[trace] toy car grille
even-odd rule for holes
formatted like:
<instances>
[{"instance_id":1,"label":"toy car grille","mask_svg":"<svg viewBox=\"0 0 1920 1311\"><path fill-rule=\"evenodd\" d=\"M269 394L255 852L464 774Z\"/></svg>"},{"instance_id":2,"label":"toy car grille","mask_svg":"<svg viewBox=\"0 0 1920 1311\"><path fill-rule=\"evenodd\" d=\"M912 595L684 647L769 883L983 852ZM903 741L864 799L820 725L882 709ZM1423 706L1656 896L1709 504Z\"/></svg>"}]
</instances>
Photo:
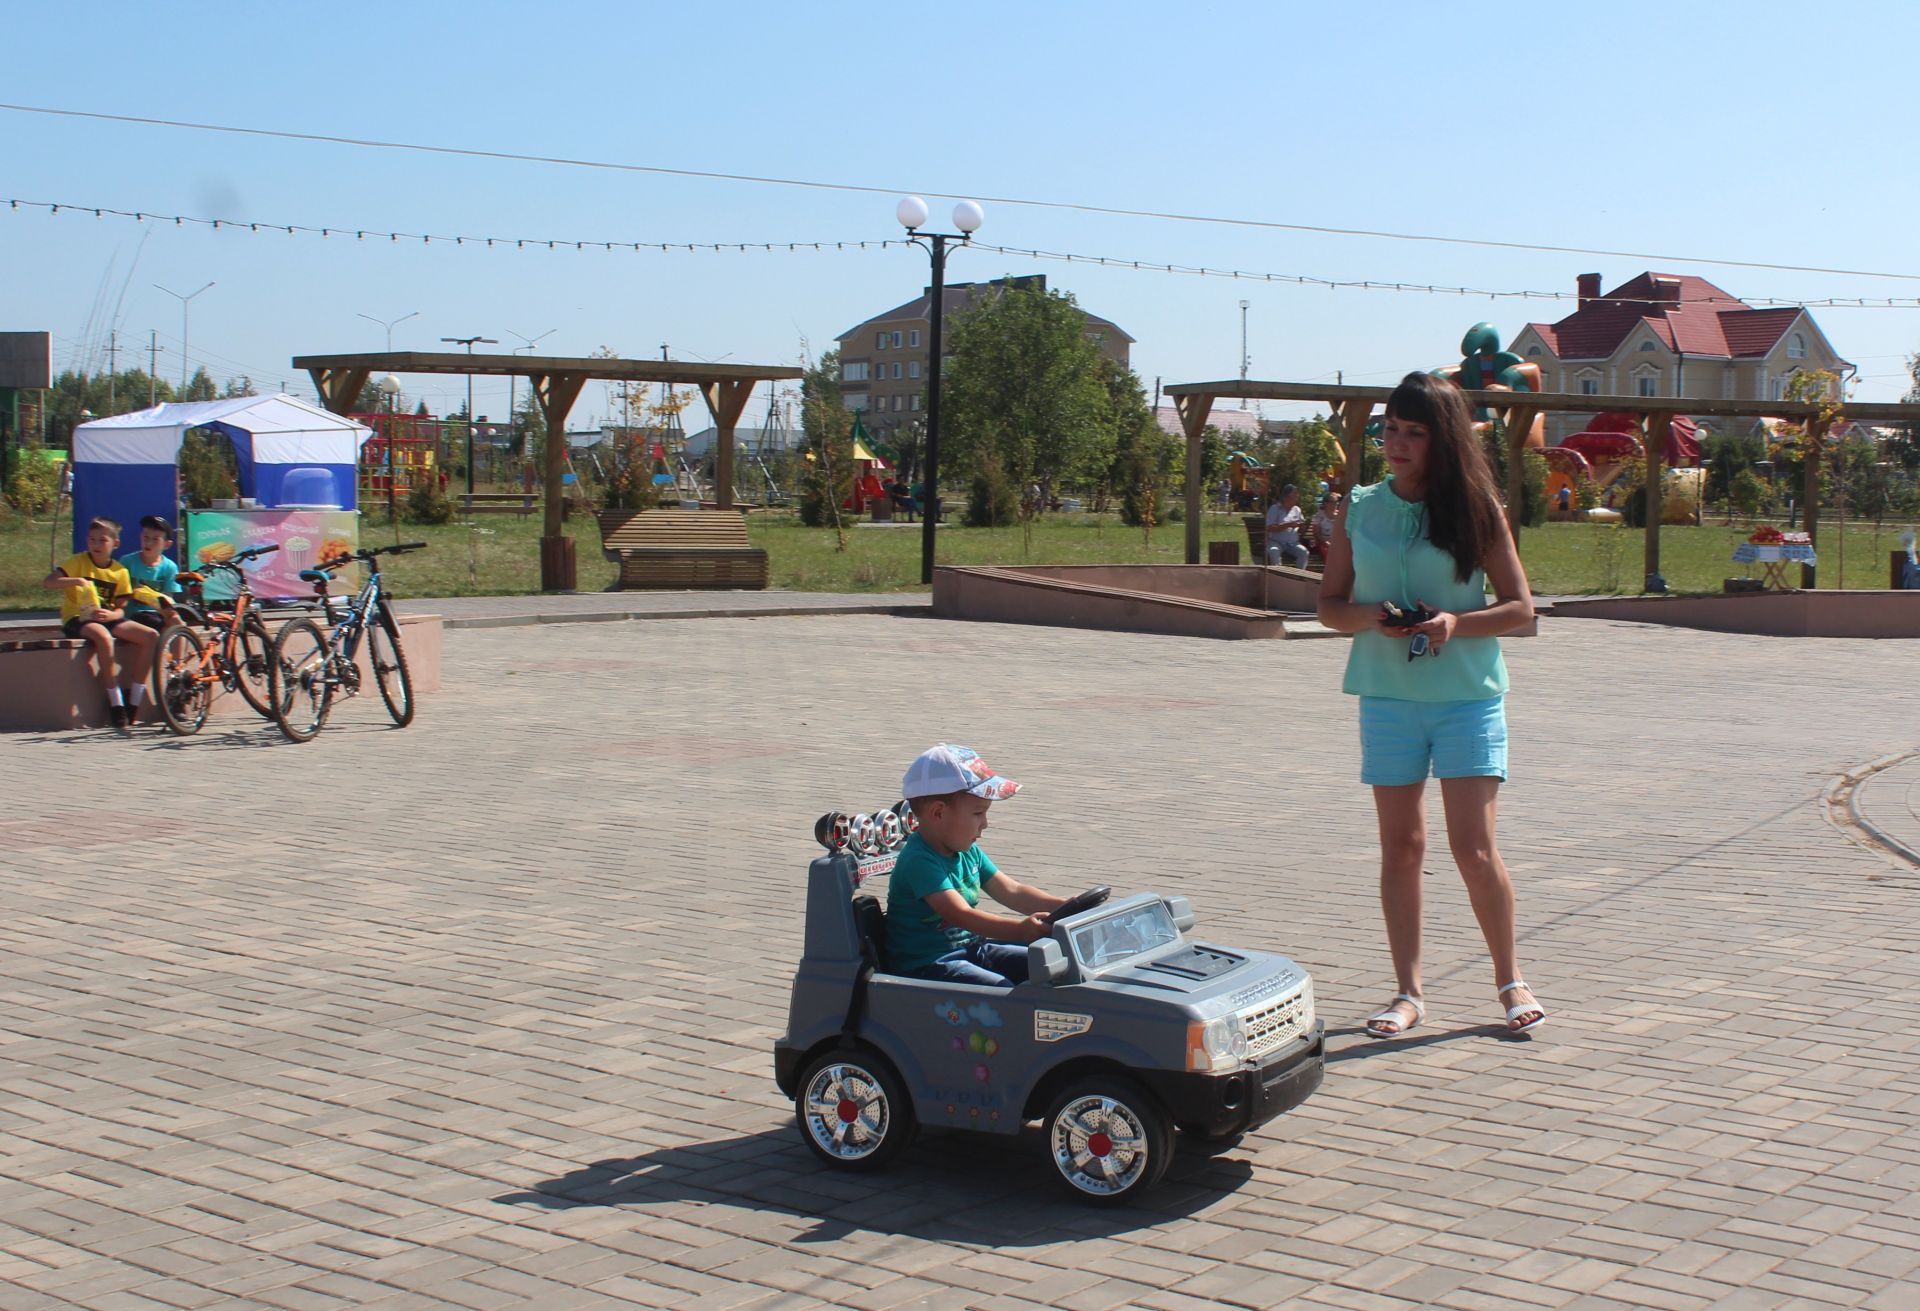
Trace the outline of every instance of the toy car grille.
<instances>
[{"instance_id":1,"label":"toy car grille","mask_svg":"<svg viewBox=\"0 0 1920 1311\"><path fill-rule=\"evenodd\" d=\"M1299 1037L1312 1022L1314 1013L1311 981L1304 987L1289 997L1244 1013L1242 1023L1246 1034L1249 1059L1257 1059Z\"/></svg>"}]
</instances>

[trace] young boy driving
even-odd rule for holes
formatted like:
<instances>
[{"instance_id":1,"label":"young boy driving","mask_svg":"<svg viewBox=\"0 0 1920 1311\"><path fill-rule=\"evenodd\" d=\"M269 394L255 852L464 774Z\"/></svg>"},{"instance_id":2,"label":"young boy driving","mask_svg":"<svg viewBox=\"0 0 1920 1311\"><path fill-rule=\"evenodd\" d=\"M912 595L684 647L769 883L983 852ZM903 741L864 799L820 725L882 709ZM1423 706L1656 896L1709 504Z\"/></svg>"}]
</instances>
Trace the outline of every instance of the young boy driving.
<instances>
[{"instance_id":1,"label":"young boy driving","mask_svg":"<svg viewBox=\"0 0 1920 1311\"><path fill-rule=\"evenodd\" d=\"M1051 931L1045 915L1068 900L1016 881L999 869L978 845L992 802L1012 797L1020 785L996 773L972 749L943 743L921 754L905 772L902 788L919 826L899 852L888 885L887 971L913 977L1006 988L1028 978L1026 945ZM983 890L1018 915L999 914L977 907Z\"/></svg>"},{"instance_id":2,"label":"young boy driving","mask_svg":"<svg viewBox=\"0 0 1920 1311\"><path fill-rule=\"evenodd\" d=\"M112 555L120 539L120 524L101 515L88 522L87 550L72 556L42 581L46 590L63 590L61 617L66 637L87 639L97 664L97 678L107 697L112 726L123 735L130 734L134 712L144 699L158 635L154 629L128 620L123 606L135 596L151 604L160 604L159 594L147 587L135 587L127 571ZM117 652L122 669L116 682L114 663Z\"/></svg>"}]
</instances>

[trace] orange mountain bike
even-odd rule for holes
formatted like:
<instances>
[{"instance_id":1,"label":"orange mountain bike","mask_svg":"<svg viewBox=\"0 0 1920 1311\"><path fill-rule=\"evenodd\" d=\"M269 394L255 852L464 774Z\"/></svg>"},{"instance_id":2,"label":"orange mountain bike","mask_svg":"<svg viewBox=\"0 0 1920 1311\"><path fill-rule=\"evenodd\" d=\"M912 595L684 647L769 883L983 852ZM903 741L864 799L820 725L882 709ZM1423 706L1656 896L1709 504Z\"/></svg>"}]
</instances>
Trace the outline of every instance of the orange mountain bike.
<instances>
[{"instance_id":1,"label":"orange mountain bike","mask_svg":"<svg viewBox=\"0 0 1920 1311\"><path fill-rule=\"evenodd\" d=\"M211 640L178 623L165 630L157 644L152 682L155 703L171 730L180 735L195 735L204 724L215 689L238 690L249 706L264 717L274 719L270 697L269 664L273 642L260 615L242 564L280 549L274 544L240 550L227 561L209 562L204 569L231 572L238 584L231 610L206 610L203 588L207 572L181 572L177 578L204 614Z\"/></svg>"}]
</instances>

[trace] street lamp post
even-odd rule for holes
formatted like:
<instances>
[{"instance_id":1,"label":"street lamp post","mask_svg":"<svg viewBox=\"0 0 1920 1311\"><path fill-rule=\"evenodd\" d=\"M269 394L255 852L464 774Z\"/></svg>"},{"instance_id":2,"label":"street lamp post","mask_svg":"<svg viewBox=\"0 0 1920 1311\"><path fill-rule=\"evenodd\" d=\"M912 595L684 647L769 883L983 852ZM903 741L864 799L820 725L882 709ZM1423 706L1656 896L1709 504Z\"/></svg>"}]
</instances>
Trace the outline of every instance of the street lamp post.
<instances>
[{"instance_id":1,"label":"street lamp post","mask_svg":"<svg viewBox=\"0 0 1920 1311\"><path fill-rule=\"evenodd\" d=\"M388 419L385 436L389 513L390 525L395 526L397 538L396 488L395 483L397 476L397 422L395 417L397 397L403 387L398 378L388 373L380 379L376 387L386 400Z\"/></svg>"},{"instance_id":2,"label":"street lamp post","mask_svg":"<svg viewBox=\"0 0 1920 1311\"><path fill-rule=\"evenodd\" d=\"M517 425L517 375L509 375L509 405L508 409L509 439L509 448L512 449ZM512 353L516 355L524 351L531 355L537 352L537 344L558 330L552 329L531 338L511 329L509 333L521 339L522 345L514 348Z\"/></svg>"},{"instance_id":3,"label":"street lamp post","mask_svg":"<svg viewBox=\"0 0 1920 1311\"><path fill-rule=\"evenodd\" d=\"M985 219L981 205L971 200L961 201L953 210L952 220L958 234L922 233L918 231L927 221L929 211L925 201L915 195L900 199L895 215L915 244L925 243L931 262L928 398L926 417L926 450L923 476L927 499L923 506L922 583L932 583L940 502L938 477L939 411L942 364L942 334L946 243L951 240L966 244Z\"/></svg>"},{"instance_id":4,"label":"street lamp post","mask_svg":"<svg viewBox=\"0 0 1920 1311\"><path fill-rule=\"evenodd\" d=\"M192 293L184 294L173 291L158 284L152 284L158 289L181 300L183 317L182 342L182 367L181 382L182 400L188 385L188 348L189 308L191 300L217 284L211 280Z\"/></svg>"},{"instance_id":5,"label":"street lamp post","mask_svg":"<svg viewBox=\"0 0 1920 1311\"><path fill-rule=\"evenodd\" d=\"M467 375L466 436L466 482L467 506L470 515L473 503L474 485L473 452L473 438L475 418L473 407L473 376L469 369ZM497 340L474 335L473 337L442 337L441 342L464 345L468 355L472 357L474 344L498 344Z\"/></svg>"},{"instance_id":6,"label":"street lamp post","mask_svg":"<svg viewBox=\"0 0 1920 1311\"><path fill-rule=\"evenodd\" d=\"M357 316L383 326L386 332L386 348L388 353L392 353L392 335L393 329L396 325L419 315L420 311L415 311L390 321L384 320L359 312Z\"/></svg>"}]
</instances>

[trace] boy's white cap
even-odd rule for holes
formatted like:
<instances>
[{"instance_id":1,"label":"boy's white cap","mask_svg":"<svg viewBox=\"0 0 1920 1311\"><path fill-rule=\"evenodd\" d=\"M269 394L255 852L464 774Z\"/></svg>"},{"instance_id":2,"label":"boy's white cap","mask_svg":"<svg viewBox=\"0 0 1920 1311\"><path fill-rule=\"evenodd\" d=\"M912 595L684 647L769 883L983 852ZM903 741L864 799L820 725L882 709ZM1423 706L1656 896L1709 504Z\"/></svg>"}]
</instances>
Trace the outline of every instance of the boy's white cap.
<instances>
[{"instance_id":1,"label":"boy's white cap","mask_svg":"<svg viewBox=\"0 0 1920 1311\"><path fill-rule=\"evenodd\" d=\"M942 743L930 748L914 760L905 773L902 785L902 795L908 799L965 792L993 800L1011 798L1020 788L1017 782L999 775L970 747Z\"/></svg>"}]
</instances>

